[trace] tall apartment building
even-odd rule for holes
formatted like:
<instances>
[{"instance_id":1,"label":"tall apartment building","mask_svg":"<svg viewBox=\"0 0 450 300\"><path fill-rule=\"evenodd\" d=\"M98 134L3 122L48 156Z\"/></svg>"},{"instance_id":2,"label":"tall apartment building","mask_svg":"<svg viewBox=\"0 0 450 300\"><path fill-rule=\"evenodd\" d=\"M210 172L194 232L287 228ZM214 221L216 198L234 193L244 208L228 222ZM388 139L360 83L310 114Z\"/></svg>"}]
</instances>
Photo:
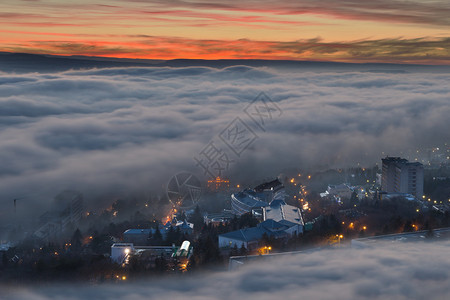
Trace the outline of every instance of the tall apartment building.
<instances>
[{"instance_id":1,"label":"tall apartment building","mask_svg":"<svg viewBox=\"0 0 450 300\"><path fill-rule=\"evenodd\" d=\"M382 160L382 174L381 183L382 191L389 193L405 193L413 195L417 198L421 198L423 194L423 181L424 183L423 164L416 162L409 162L408 160L398 157L387 157Z\"/></svg>"}]
</instances>

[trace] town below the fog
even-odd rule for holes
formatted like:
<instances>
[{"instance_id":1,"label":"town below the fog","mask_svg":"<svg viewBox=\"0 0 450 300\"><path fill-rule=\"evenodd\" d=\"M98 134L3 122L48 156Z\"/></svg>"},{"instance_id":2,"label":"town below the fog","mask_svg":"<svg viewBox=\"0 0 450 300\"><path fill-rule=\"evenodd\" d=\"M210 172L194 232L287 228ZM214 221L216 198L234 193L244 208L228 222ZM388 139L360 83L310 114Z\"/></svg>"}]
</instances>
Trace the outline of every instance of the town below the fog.
<instances>
[{"instance_id":1,"label":"town below the fog","mask_svg":"<svg viewBox=\"0 0 450 300\"><path fill-rule=\"evenodd\" d=\"M374 166L369 168L357 167L321 171L292 169L250 187L231 179L218 177L201 182L191 174L178 174L176 187L168 185L167 197L140 197L131 194L127 197L113 199L109 207L97 211L89 210L80 191L66 190L55 196L53 209L37 216L34 228L24 228L19 221L2 228L0 279L3 283L59 281L119 282L136 280L146 276L157 276L175 274L182 276L202 270L217 271L238 269L253 261L298 253L302 253L306 256L320 249L336 249L372 247L383 242L432 242L450 239L450 145L446 144L422 151L411 151L406 158L385 156ZM17 211L19 199L14 199L11 203Z\"/></svg>"}]
</instances>

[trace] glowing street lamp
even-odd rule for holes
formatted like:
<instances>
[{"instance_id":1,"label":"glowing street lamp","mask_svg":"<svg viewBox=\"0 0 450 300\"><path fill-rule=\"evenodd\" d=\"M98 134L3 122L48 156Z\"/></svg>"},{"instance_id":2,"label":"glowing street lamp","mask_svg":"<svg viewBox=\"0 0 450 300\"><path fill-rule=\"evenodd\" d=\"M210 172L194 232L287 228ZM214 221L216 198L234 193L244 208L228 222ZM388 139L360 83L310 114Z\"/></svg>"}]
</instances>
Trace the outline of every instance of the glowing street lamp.
<instances>
[{"instance_id":1,"label":"glowing street lamp","mask_svg":"<svg viewBox=\"0 0 450 300\"><path fill-rule=\"evenodd\" d=\"M264 255L265 255L269 254L272 249L272 247L270 246L265 246L261 248L260 247L259 252Z\"/></svg>"}]
</instances>

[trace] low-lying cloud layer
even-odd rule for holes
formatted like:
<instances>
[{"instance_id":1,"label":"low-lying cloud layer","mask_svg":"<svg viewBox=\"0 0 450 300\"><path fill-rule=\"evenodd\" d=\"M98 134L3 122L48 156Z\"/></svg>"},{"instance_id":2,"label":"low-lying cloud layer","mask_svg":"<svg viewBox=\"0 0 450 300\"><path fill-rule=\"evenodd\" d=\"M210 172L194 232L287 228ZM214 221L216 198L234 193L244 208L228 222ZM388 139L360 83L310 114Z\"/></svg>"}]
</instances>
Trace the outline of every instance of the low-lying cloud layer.
<instances>
[{"instance_id":1,"label":"low-lying cloud layer","mask_svg":"<svg viewBox=\"0 0 450 300\"><path fill-rule=\"evenodd\" d=\"M313 168L319 166L344 166L348 164L370 164L380 161L382 154L400 155L401 151L437 145L450 140L449 73L342 72L330 71L284 72L277 69L236 66L223 69L200 67L176 68L119 68L61 72L48 74L37 73L21 74L0 73L0 203L7 208L0 213L2 219L12 212L12 198L23 198L23 203L32 208L45 206L56 193L65 188L78 189L85 194L99 194L112 190L116 191L149 190L162 191L170 177L180 171L187 170L202 176L202 170L196 166L193 158L213 140L226 151L233 161L225 174L236 182L274 176L287 167ZM259 137L237 158L217 137L235 117L240 117ZM243 110L260 92L265 92L283 112L266 121L265 132L258 128Z\"/></svg>"},{"instance_id":2,"label":"low-lying cloud layer","mask_svg":"<svg viewBox=\"0 0 450 300\"><path fill-rule=\"evenodd\" d=\"M447 299L450 292L450 264L448 260L448 250L450 245L447 241L440 243L415 243L393 244L371 249L358 249L324 250L312 253L289 256L264 261L244 267L237 271L199 275L180 278L168 278L164 280L149 279L144 282L119 285L81 286L76 285L70 286L34 287L6 289L1 298L10 300L23 299L35 300L60 299L131 299L135 300L146 299L276 299L392 299Z\"/></svg>"}]
</instances>

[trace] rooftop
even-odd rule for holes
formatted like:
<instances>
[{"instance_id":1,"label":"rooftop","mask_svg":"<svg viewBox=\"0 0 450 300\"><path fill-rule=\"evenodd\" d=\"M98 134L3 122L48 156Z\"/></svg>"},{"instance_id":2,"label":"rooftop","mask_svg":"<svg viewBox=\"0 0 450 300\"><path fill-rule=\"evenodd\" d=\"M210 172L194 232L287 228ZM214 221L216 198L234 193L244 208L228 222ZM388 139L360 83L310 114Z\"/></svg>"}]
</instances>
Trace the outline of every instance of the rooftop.
<instances>
[{"instance_id":1,"label":"rooftop","mask_svg":"<svg viewBox=\"0 0 450 300\"><path fill-rule=\"evenodd\" d=\"M124 234L144 234L149 235L151 231L153 234L154 229L129 229L125 231Z\"/></svg>"},{"instance_id":2,"label":"rooftop","mask_svg":"<svg viewBox=\"0 0 450 300\"><path fill-rule=\"evenodd\" d=\"M264 208L264 219L267 220L271 219L278 222L283 221L287 221L296 225L304 225L303 219L299 208L289 205L285 204L285 202L281 200L275 200L270 203L270 206ZM288 222L283 225L289 224Z\"/></svg>"},{"instance_id":3,"label":"rooftop","mask_svg":"<svg viewBox=\"0 0 450 300\"><path fill-rule=\"evenodd\" d=\"M274 180L269 182L267 182L263 183L255 187L255 191L260 192L266 190L273 190L275 191L281 188L282 188L282 186L281 182L277 179Z\"/></svg>"},{"instance_id":4,"label":"rooftop","mask_svg":"<svg viewBox=\"0 0 450 300\"><path fill-rule=\"evenodd\" d=\"M256 241L260 240L264 233L267 231L260 227L252 227L250 228L241 229L239 230L230 232L223 234L220 235L227 238L228 238L246 242L255 241Z\"/></svg>"},{"instance_id":5,"label":"rooftop","mask_svg":"<svg viewBox=\"0 0 450 300\"><path fill-rule=\"evenodd\" d=\"M396 198L398 197L403 198L407 200L412 201L416 200L416 199L413 195L406 193L381 193L382 197L384 198L391 199Z\"/></svg>"},{"instance_id":6,"label":"rooftop","mask_svg":"<svg viewBox=\"0 0 450 300\"><path fill-rule=\"evenodd\" d=\"M285 225L280 222L275 221L271 219L270 219L258 224L258 226L270 231L276 231L285 230L289 228L289 227Z\"/></svg>"},{"instance_id":7,"label":"rooftop","mask_svg":"<svg viewBox=\"0 0 450 300\"><path fill-rule=\"evenodd\" d=\"M255 192L250 190L245 190L245 191L234 194L231 196L236 200L252 208L261 207L263 207L269 205L265 202L260 200Z\"/></svg>"},{"instance_id":8,"label":"rooftop","mask_svg":"<svg viewBox=\"0 0 450 300\"><path fill-rule=\"evenodd\" d=\"M406 159L398 157L387 157L382 159L382 163L396 164L403 165L417 166L421 166L423 165L419 162L410 162Z\"/></svg>"}]
</instances>

